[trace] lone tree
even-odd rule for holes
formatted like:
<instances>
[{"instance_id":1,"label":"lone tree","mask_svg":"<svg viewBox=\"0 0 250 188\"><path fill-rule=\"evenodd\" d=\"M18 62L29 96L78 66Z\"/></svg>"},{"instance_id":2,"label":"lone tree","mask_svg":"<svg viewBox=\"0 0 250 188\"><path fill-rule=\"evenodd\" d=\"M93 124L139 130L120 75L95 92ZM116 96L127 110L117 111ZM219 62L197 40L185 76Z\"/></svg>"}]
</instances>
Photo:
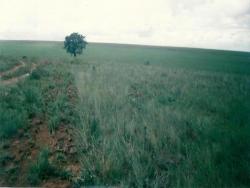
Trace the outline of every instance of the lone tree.
<instances>
[{"instance_id":1,"label":"lone tree","mask_svg":"<svg viewBox=\"0 0 250 188\"><path fill-rule=\"evenodd\" d=\"M76 57L77 54L82 54L83 49L85 49L87 44L87 42L85 40L85 36L82 35L77 33L74 33L70 34L71 35L65 37L64 46L65 50L66 48L67 53L69 53L75 57Z\"/></svg>"}]
</instances>

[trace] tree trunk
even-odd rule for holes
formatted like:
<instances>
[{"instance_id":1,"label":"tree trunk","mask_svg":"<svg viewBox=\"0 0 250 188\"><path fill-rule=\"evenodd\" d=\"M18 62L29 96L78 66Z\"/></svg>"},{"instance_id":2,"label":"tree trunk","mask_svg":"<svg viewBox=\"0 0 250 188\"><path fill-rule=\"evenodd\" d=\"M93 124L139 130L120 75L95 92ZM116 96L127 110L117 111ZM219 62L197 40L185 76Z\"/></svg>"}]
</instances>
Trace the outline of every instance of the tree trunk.
<instances>
[{"instance_id":1,"label":"tree trunk","mask_svg":"<svg viewBox=\"0 0 250 188\"><path fill-rule=\"evenodd\" d=\"M76 52L74 52L74 57L76 57Z\"/></svg>"}]
</instances>

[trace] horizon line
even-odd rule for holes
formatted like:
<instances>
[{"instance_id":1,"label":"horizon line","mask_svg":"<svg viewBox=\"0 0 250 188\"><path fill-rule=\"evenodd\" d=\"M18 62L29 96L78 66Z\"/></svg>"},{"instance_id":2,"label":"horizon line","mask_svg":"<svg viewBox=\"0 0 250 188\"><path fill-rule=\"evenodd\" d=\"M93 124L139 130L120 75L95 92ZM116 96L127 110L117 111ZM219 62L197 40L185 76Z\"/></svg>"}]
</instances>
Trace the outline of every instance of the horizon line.
<instances>
[{"instance_id":1,"label":"horizon line","mask_svg":"<svg viewBox=\"0 0 250 188\"><path fill-rule=\"evenodd\" d=\"M86 41L89 43L100 44L105 44L122 45L136 46L147 47L151 47L168 48L179 48L196 49L207 50L224 51L237 52L250 53L250 51L244 50L239 50L221 49L214 48L196 47L181 46L177 46L159 45L144 44L132 43L126 43L112 42L94 41L90 42ZM23 39L0 39L0 41L9 41L32 42L65 42L62 40L41 40Z\"/></svg>"}]
</instances>

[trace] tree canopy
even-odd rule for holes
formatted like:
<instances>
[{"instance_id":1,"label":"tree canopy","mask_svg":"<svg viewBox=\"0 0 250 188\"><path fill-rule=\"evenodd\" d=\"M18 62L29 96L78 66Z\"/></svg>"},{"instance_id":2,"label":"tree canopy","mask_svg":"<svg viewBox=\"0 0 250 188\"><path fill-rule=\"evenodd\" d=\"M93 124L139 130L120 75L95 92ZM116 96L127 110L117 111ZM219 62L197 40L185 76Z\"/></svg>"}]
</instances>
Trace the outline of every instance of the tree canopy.
<instances>
[{"instance_id":1,"label":"tree canopy","mask_svg":"<svg viewBox=\"0 0 250 188\"><path fill-rule=\"evenodd\" d=\"M70 35L65 37L64 46L65 50L66 48L67 53L69 53L75 57L76 57L77 54L82 54L84 48L85 50L87 43L85 40L85 36L82 35L77 33L73 33L71 34Z\"/></svg>"}]
</instances>

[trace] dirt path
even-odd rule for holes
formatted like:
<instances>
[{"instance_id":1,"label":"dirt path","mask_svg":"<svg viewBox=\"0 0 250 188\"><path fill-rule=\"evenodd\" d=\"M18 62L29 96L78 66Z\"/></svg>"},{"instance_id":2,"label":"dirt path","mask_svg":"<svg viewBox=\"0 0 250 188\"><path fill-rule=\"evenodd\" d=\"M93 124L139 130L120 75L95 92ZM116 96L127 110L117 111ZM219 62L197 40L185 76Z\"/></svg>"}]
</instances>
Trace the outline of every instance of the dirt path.
<instances>
[{"instance_id":1,"label":"dirt path","mask_svg":"<svg viewBox=\"0 0 250 188\"><path fill-rule=\"evenodd\" d=\"M0 72L0 78L3 76L10 74L14 72L20 68L25 66L25 63L22 61L18 61L21 63L15 66L11 69L7 71L3 72Z\"/></svg>"},{"instance_id":2,"label":"dirt path","mask_svg":"<svg viewBox=\"0 0 250 188\"><path fill-rule=\"evenodd\" d=\"M30 75L37 67L37 66L38 65L33 63L31 67L30 72L20 76L11 78L6 80L2 80L1 82L3 85L7 85L14 84L24 79ZM6 72L4 72L0 75L0 79L3 76L14 72L20 68L25 66L25 63L22 61L20 61L21 64L17 66L16 66L10 70Z\"/></svg>"},{"instance_id":3,"label":"dirt path","mask_svg":"<svg viewBox=\"0 0 250 188\"><path fill-rule=\"evenodd\" d=\"M16 77L6 80L2 80L1 83L5 85L8 85L13 84L19 82L21 80L22 80L30 75L31 74L27 73L18 77Z\"/></svg>"}]
</instances>

